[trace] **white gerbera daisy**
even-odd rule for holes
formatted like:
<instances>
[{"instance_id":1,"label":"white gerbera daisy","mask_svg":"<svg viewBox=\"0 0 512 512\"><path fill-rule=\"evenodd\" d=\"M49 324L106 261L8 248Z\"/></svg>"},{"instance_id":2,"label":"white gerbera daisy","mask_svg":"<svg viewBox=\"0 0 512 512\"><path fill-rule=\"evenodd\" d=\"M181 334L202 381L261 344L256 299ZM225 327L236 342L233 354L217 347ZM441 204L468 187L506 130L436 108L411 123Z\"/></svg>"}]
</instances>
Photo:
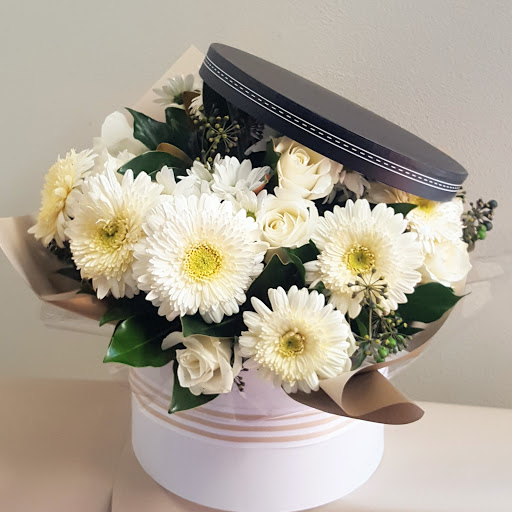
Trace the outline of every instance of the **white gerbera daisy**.
<instances>
[{"instance_id":1,"label":"white gerbera daisy","mask_svg":"<svg viewBox=\"0 0 512 512\"><path fill-rule=\"evenodd\" d=\"M369 191L368 198L371 202L402 203L408 203L418 205L406 215L409 229L418 234L418 239L422 244L425 254L431 254L434 250L436 243L449 241L456 242L462 238L463 232L462 216L464 207L461 199L456 197L449 202L438 202L422 198L379 183L372 183Z\"/></svg>"},{"instance_id":2,"label":"white gerbera daisy","mask_svg":"<svg viewBox=\"0 0 512 512\"><path fill-rule=\"evenodd\" d=\"M395 310L399 304L407 301L405 294L413 292L415 285L421 280L421 274L416 270L423 264L423 254L415 233L404 232L407 227L407 223L402 214L395 214L393 209L383 204L378 204L372 211L367 200L347 201L345 207L334 206L333 212L326 212L324 217L319 219L316 230L312 238L320 252L317 260L305 264L307 282L314 286L321 281L330 292L330 301L336 308L354 318L359 314L364 293L364 286L354 286L355 283L372 283L376 281L387 286L386 294L381 299L380 305L386 310Z\"/></svg>"},{"instance_id":3,"label":"white gerbera daisy","mask_svg":"<svg viewBox=\"0 0 512 512\"><path fill-rule=\"evenodd\" d=\"M252 304L256 312L244 312L244 321L248 329L239 339L242 356L251 358L246 365L256 367L263 376L273 381L276 386L282 385L285 391L289 393L299 390L307 393L319 389L319 380L334 377L351 369L350 357L355 349L355 341L345 318L341 312L334 310L332 305L325 305L325 297L316 291L310 292L305 288L299 289L294 285L287 293L281 287L267 291L272 309L256 298L252 298Z\"/></svg>"},{"instance_id":4,"label":"white gerbera daisy","mask_svg":"<svg viewBox=\"0 0 512 512\"><path fill-rule=\"evenodd\" d=\"M94 175L84 182L81 197L73 219L69 223L66 233L70 240L70 245L74 260L84 279L91 279L100 300L110 292L114 297L119 298L124 296L131 297L138 293L137 284L132 272L132 267L134 260L133 253L135 245L144 235L142 225L150 211L159 201L162 186L152 183L148 174L140 173L135 180L131 170L125 173L120 183L115 172L107 171L103 174Z\"/></svg>"},{"instance_id":5,"label":"white gerbera daisy","mask_svg":"<svg viewBox=\"0 0 512 512\"><path fill-rule=\"evenodd\" d=\"M29 229L29 233L33 234L36 238L41 240L44 245L48 245L53 239L60 248L66 239L65 232L66 225L70 218L74 203L75 196L83 182L84 178L93 167L95 154L91 150L87 150L77 153L72 149L64 158L60 159L51 167L46 176L44 186L42 190L42 201L36 224Z\"/></svg>"},{"instance_id":6,"label":"white gerbera daisy","mask_svg":"<svg viewBox=\"0 0 512 512\"><path fill-rule=\"evenodd\" d=\"M212 184L212 190L220 196L225 197L228 195L235 196L238 191L245 190L257 191L261 189L266 182L266 175L270 173L270 167L267 166L258 168L252 168L251 160L244 160L241 164L236 157L227 157L221 158L218 154L213 163Z\"/></svg>"},{"instance_id":7,"label":"white gerbera daisy","mask_svg":"<svg viewBox=\"0 0 512 512\"><path fill-rule=\"evenodd\" d=\"M263 269L262 261L268 246L261 239L261 233L254 220L241 211L235 214L231 202L222 201L215 195L202 194L199 198L195 196L177 196L155 208L144 227L147 237L136 249L135 256L138 260L134 267L140 288L148 293L147 299L159 308L159 314L171 320L181 315L200 313L207 322L220 322L225 315L229 316L239 312L239 305L246 301L245 293L252 281Z\"/></svg>"},{"instance_id":8,"label":"white gerbera daisy","mask_svg":"<svg viewBox=\"0 0 512 512\"><path fill-rule=\"evenodd\" d=\"M161 89L152 89L159 97L154 100L155 103L161 104L167 107L175 107L184 109L183 98L183 93L195 91L201 89L201 79L197 76L193 74L180 75L168 80L162 87Z\"/></svg>"}]
</instances>

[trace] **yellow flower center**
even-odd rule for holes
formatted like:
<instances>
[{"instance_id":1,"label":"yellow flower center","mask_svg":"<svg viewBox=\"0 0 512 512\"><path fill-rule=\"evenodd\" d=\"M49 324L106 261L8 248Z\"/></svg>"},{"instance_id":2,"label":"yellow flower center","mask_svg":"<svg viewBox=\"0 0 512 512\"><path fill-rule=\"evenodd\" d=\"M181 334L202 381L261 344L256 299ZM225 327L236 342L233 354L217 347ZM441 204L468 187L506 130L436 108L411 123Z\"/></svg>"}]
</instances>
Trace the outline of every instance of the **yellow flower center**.
<instances>
[{"instance_id":1,"label":"yellow flower center","mask_svg":"<svg viewBox=\"0 0 512 512\"><path fill-rule=\"evenodd\" d=\"M220 252L208 243L203 242L192 246L187 250L183 262L183 267L184 271L189 277L195 281L208 281L217 275L223 267L223 258Z\"/></svg>"},{"instance_id":2,"label":"yellow flower center","mask_svg":"<svg viewBox=\"0 0 512 512\"><path fill-rule=\"evenodd\" d=\"M294 331L289 331L280 337L279 344L279 352L282 356L287 357L292 357L296 356L300 354L304 351L305 343L305 337L300 334L297 329L292 330Z\"/></svg>"},{"instance_id":3,"label":"yellow flower center","mask_svg":"<svg viewBox=\"0 0 512 512\"><path fill-rule=\"evenodd\" d=\"M361 273L369 271L375 267L375 256L373 252L368 249L368 248L356 243L349 251L345 253L344 257L346 266L356 273Z\"/></svg>"},{"instance_id":4,"label":"yellow flower center","mask_svg":"<svg viewBox=\"0 0 512 512\"><path fill-rule=\"evenodd\" d=\"M128 226L126 220L122 219L114 219L103 224L98 231L96 240L104 249L115 250L121 247L125 241L128 230Z\"/></svg>"},{"instance_id":5,"label":"yellow flower center","mask_svg":"<svg viewBox=\"0 0 512 512\"><path fill-rule=\"evenodd\" d=\"M418 198L413 202L418 205L417 206L417 210L418 209L425 213L429 214L433 212L438 203L435 201L430 200L422 198Z\"/></svg>"}]
</instances>

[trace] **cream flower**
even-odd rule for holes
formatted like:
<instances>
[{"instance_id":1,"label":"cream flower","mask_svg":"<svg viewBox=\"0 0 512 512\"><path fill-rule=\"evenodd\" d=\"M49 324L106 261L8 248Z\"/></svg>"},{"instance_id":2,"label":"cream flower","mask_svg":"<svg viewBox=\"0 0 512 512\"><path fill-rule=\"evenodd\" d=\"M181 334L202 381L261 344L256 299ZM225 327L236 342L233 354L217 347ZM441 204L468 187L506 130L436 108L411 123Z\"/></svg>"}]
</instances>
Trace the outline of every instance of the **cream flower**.
<instances>
[{"instance_id":1,"label":"cream flower","mask_svg":"<svg viewBox=\"0 0 512 512\"><path fill-rule=\"evenodd\" d=\"M438 242L434 244L433 251L425 256L425 261L424 265L420 270L423 276L423 282L428 282L435 281L449 287L463 280L467 275L471 268L467 244L461 240L453 242Z\"/></svg>"},{"instance_id":2,"label":"cream flower","mask_svg":"<svg viewBox=\"0 0 512 512\"><path fill-rule=\"evenodd\" d=\"M120 112L116 111L107 116L101 127L101 136L93 139L93 148L97 156L94 164L93 173L99 173L104 172L107 167L117 169L135 157L149 150L145 145L133 137L133 130L124 114Z\"/></svg>"},{"instance_id":3,"label":"cream flower","mask_svg":"<svg viewBox=\"0 0 512 512\"><path fill-rule=\"evenodd\" d=\"M185 75L180 75L170 79L168 79L161 89L152 89L159 97L154 100L154 102L169 107L169 106L184 109L183 98L183 92L196 91L201 89L202 83L201 79L197 75L191 74Z\"/></svg>"},{"instance_id":4,"label":"cream flower","mask_svg":"<svg viewBox=\"0 0 512 512\"><path fill-rule=\"evenodd\" d=\"M194 176L179 177L181 178L177 183L174 175L174 171L166 166L164 166L160 171L156 173L155 179L158 184L163 186L162 194L174 196L181 195L187 196L194 195L199 196L204 193L211 193L209 183L203 180L196 179Z\"/></svg>"},{"instance_id":5,"label":"cream flower","mask_svg":"<svg viewBox=\"0 0 512 512\"><path fill-rule=\"evenodd\" d=\"M379 183L372 183L368 195L369 202L404 203L416 204L417 206L406 215L409 229L418 234L418 239L422 244L424 252L428 254L434 251L434 247L437 242L450 241L454 242L462 238L463 232L463 227L461 218L463 213L463 201L457 197L447 202L438 202L425 199L393 188Z\"/></svg>"},{"instance_id":6,"label":"cream flower","mask_svg":"<svg viewBox=\"0 0 512 512\"><path fill-rule=\"evenodd\" d=\"M76 200L76 195L82 184L85 176L89 173L93 166L95 156L91 150L87 150L77 153L72 149L64 158L60 159L51 167L46 176L45 183L41 194L42 198L41 207L37 219L37 223L27 231L42 241L43 245L48 245L53 239L60 248L67 239L65 235L65 228L70 219Z\"/></svg>"},{"instance_id":7,"label":"cream flower","mask_svg":"<svg viewBox=\"0 0 512 512\"><path fill-rule=\"evenodd\" d=\"M326 305L324 296L315 291L311 292L304 288L300 289L294 286L286 293L281 287L268 290L271 309L257 298L252 298L252 304L256 312L244 312L244 322L248 329L239 339L242 356L251 358L246 364L250 367L256 367L263 377L273 381L276 386L281 385L287 393L299 391L307 392L319 390L319 380L334 377L351 369L350 357L355 349L355 342L349 326L342 313L333 309L332 305Z\"/></svg>"},{"instance_id":8,"label":"cream flower","mask_svg":"<svg viewBox=\"0 0 512 512\"><path fill-rule=\"evenodd\" d=\"M275 152L282 153L276 166L279 178L279 187L290 190L306 199L313 200L328 196L339 179L342 165L331 160L301 145L286 137L275 140Z\"/></svg>"},{"instance_id":9,"label":"cream flower","mask_svg":"<svg viewBox=\"0 0 512 512\"><path fill-rule=\"evenodd\" d=\"M267 191L263 190L256 195L255 193L249 190L242 190L237 192L235 196L228 196L227 200L233 204L234 210L236 213L242 209L246 211L246 215L255 219L259 219L264 205L267 198Z\"/></svg>"},{"instance_id":10,"label":"cream flower","mask_svg":"<svg viewBox=\"0 0 512 512\"><path fill-rule=\"evenodd\" d=\"M178 316L191 315L199 312L207 322L220 322L225 315L229 316L239 312L239 305L246 301L245 293L252 281L263 269L262 261L267 247L261 240L261 233L254 220L241 211L235 214L231 202L222 202L217 196L204 194L199 197L177 196L160 204L153 212L144 227L147 237L137 248L135 255L138 261L135 268L140 288L148 293L147 299L159 308L159 314L172 320Z\"/></svg>"},{"instance_id":11,"label":"cream flower","mask_svg":"<svg viewBox=\"0 0 512 512\"><path fill-rule=\"evenodd\" d=\"M324 217L319 219L317 229L312 238L320 252L317 260L306 263L306 281L314 286L321 281L331 293L329 300L337 309L353 318L359 314L363 297L363 286L354 286L355 282L372 284L376 281L387 286L385 297L381 297L381 306L387 310L395 310L399 304L407 301L405 294L413 292L415 285L421 280L421 275L417 270L423 263L421 245L417 242L415 233L403 233L408 224L401 214L395 214L393 209L383 204L378 204L372 211L367 200L347 201L345 207L334 206L333 212L326 212Z\"/></svg>"},{"instance_id":12,"label":"cream flower","mask_svg":"<svg viewBox=\"0 0 512 512\"><path fill-rule=\"evenodd\" d=\"M258 168L252 168L251 160L244 160L241 164L236 157L226 157L222 158L218 155L215 159L213 164L212 183L211 187L213 191L223 198L229 195L235 196L238 191L249 190L254 191L260 189L266 182L266 175L270 173L271 169L267 166Z\"/></svg>"},{"instance_id":13,"label":"cream flower","mask_svg":"<svg viewBox=\"0 0 512 512\"><path fill-rule=\"evenodd\" d=\"M227 393L232 390L234 379L242 369L242 361L238 347L233 352L231 340L201 335L195 335L184 338L181 333L174 333L174 344L182 343L186 348L176 350L177 373L181 387L189 388L193 395ZM233 357L234 362L232 367L231 362Z\"/></svg>"},{"instance_id":14,"label":"cream flower","mask_svg":"<svg viewBox=\"0 0 512 512\"><path fill-rule=\"evenodd\" d=\"M137 284L132 272L132 267L134 260L133 253L135 245L144 235L142 225L151 209L158 203L162 187L153 183L147 174L141 173L134 180L132 171L127 171L119 183L117 173L111 171L92 176L82 185L82 194L73 220L69 222L66 234L69 238L74 261L83 278L91 279L99 299L104 298L110 291L116 299L124 296L131 297L138 293Z\"/></svg>"},{"instance_id":15,"label":"cream flower","mask_svg":"<svg viewBox=\"0 0 512 512\"><path fill-rule=\"evenodd\" d=\"M308 243L315 229L318 218L318 212L315 204L311 201L306 200L287 190L275 188L276 196L270 194L263 200L257 216L257 220L263 231L263 240L269 243L270 249L276 249L280 247L296 248Z\"/></svg>"}]
</instances>

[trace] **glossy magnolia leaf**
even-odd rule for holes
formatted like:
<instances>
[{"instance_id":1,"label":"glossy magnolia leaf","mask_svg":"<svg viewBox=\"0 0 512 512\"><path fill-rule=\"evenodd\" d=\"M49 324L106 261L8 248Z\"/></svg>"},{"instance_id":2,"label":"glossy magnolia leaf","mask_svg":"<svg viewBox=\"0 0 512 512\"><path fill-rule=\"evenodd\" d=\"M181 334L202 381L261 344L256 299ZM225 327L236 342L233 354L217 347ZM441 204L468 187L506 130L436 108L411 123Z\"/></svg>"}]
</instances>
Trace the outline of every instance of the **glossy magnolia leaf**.
<instances>
[{"instance_id":1,"label":"glossy magnolia leaf","mask_svg":"<svg viewBox=\"0 0 512 512\"><path fill-rule=\"evenodd\" d=\"M141 113L129 108L126 109L132 114L134 121L134 129L133 134L135 138L147 146L151 150L156 150L159 144L164 142L173 143L172 136L172 130L167 124L155 120Z\"/></svg>"},{"instance_id":2,"label":"glossy magnolia leaf","mask_svg":"<svg viewBox=\"0 0 512 512\"><path fill-rule=\"evenodd\" d=\"M177 371L175 369L171 402L169 410L169 413L174 413L195 408L215 399L219 395L213 394L202 394L197 396L191 393L190 389L181 386L177 375Z\"/></svg>"},{"instance_id":3,"label":"glossy magnolia leaf","mask_svg":"<svg viewBox=\"0 0 512 512\"><path fill-rule=\"evenodd\" d=\"M407 203L390 203L392 204L387 204L387 206L392 208L395 210L395 214L402 213L404 217L412 210L418 206L419 205Z\"/></svg>"},{"instance_id":4,"label":"glossy magnolia leaf","mask_svg":"<svg viewBox=\"0 0 512 512\"><path fill-rule=\"evenodd\" d=\"M416 321L430 323L439 319L459 301L463 297L455 295L454 290L439 283L428 283L423 285L418 286L412 294L407 295L408 302L400 305L397 311L404 321L409 323Z\"/></svg>"},{"instance_id":5,"label":"glossy magnolia leaf","mask_svg":"<svg viewBox=\"0 0 512 512\"><path fill-rule=\"evenodd\" d=\"M166 152L158 151L150 151L136 157L131 160L118 169L119 174L123 174L128 170L132 170L135 178L140 172L145 172L154 179L158 171L159 171L165 166L173 169L175 176L186 175L186 170L187 166L184 161Z\"/></svg>"},{"instance_id":6,"label":"glossy magnolia leaf","mask_svg":"<svg viewBox=\"0 0 512 512\"><path fill-rule=\"evenodd\" d=\"M100 320L100 326L109 323L115 322L132 317L143 315L154 315L157 322L163 322L162 318L158 316L157 309L151 302L146 300L146 294L141 293L131 298L124 298L118 299L114 302L112 307L106 311Z\"/></svg>"},{"instance_id":7,"label":"glossy magnolia leaf","mask_svg":"<svg viewBox=\"0 0 512 512\"><path fill-rule=\"evenodd\" d=\"M167 125L170 131L170 140L165 142L169 142L186 153L188 154L189 150L189 142L194 129L190 119L184 109L173 107L168 107L165 111Z\"/></svg>"},{"instance_id":8,"label":"glossy magnolia leaf","mask_svg":"<svg viewBox=\"0 0 512 512\"><path fill-rule=\"evenodd\" d=\"M295 249L291 249L287 248L286 251L289 253L293 254L299 258L302 263L304 263L315 260L320 253L313 241L310 241L309 243Z\"/></svg>"},{"instance_id":9,"label":"glossy magnolia leaf","mask_svg":"<svg viewBox=\"0 0 512 512\"><path fill-rule=\"evenodd\" d=\"M195 334L216 337L232 337L240 335L240 333L244 326L243 322L242 313L237 314L229 317L225 317L220 323L206 323L198 312L196 315L188 315L181 317L182 332L184 337L190 336Z\"/></svg>"},{"instance_id":10,"label":"glossy magnolia leaf","mask_svg":"<svg viewBox=\"0 0 512 512\"><path fill-rule=\"evenodd\" d=\"M176 330L176 326L162 317L157 317L153 314L147 314L127 318L119 322L114 331L104 362L116 362L135 367L151 366L156 367L164 366L175 357L175 350L171 348L164 351L161 347L162 341L167 335Z\"/></svg>"},{"instance_id":11,"label":"glossy magnolia leaf","mask_svg":"<svg viewBox=\"0 0 512 512\"><path fill-rule=\"evenodd\" d=\"M262 166L268 166L275 170L276 170L278 161L279 161L281 154L274 150L274 146L273 139L267 142L266 148L265 155L262 162Z\"/></svg>"},{"instance_id":12,"label":"glossy magnolia leaf","mask_svg":"<svg viewBox=\"0 0 512 512\"><path fill-rule=\"evenodd\" d=\"M356 350L356 351L351 357L352 364L351 369L351 371L353 371L360 367L367 357L366 350L361 347Z\"/></svg>"},{"instance_id":13,"label":"glossy magnolia leaf","mask_svg":"<svg viewBox=\"0 0 512 512\"><path fill-rule=\"evenodd\" d=\"M300 288L305 286L302 269L293 261L285 263L280 259L278 255L274 255L262 272L251 285L246 294L248 298L247 303L250 304L250 298L256 297L263 301L265 304L269 305L268 294L268 289L281 287L287 292L294 284Z\"/></svg>"}]
</instances>

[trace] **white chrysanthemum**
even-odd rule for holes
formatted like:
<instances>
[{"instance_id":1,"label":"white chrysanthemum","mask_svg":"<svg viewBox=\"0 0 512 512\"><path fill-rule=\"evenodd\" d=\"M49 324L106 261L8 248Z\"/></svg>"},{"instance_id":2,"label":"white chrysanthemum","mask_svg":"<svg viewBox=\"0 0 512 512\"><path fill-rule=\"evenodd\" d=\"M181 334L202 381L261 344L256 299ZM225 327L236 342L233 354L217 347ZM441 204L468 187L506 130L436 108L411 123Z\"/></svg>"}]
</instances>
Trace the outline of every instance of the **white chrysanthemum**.
<instances>
[{"instance_id":1,"label":"white chrysanthemum","mask_svg":"<svg viewBox=\"0 0 512 512\"><path fill-rule=\"evenodd\" d=\"M160 171L156 173L156 181L158 184L163 186L162 194L174 196L181 195L187 196L194 195L199 196L204 193L211 193L208 181L198 179L194 176L187 176L183 177L177 182L174 175L174 171L166 166L164 166Z\"/></svg>"},{"instance_id":2,"label":"white chrysanthemum","mask_svg":"<svg viewBox=\"0 0 512 512\"><path fill-rule=\"evenodd\" d=\"M372 183L368 195L368 200L372 202L401 203L408 203L418 205L406 215L409 229L418 234L418 239L422 244L425 254L431 254L434 250L436 243L447 241L456 242L462 238L463 232L462 216L464 207L461 199L457 197L447 202L438 202L422 198L379 183Z\"/></svg>"},{"instance_id":3,"label":"white chrysanthemum","mask_svg":"<svg viewBox=\"0 0 512 512\"><path fill-rule=\"evenodd\" d=\"M373 283L376 281L387 286L386 296L380 304L386 310L395 310L399 304L407 301L405 294L413 292L415 285L421 280L421 274L416 270L423 264L423 254L415 233L404 232L407 227L407 223L402 214L395 214L394 210L384 204L379 204L372 211L367 200L347 201L345 207L334 206L333 212L326 212L324 217L318 220L316 232L311 236L320 253L316 260L305 264L307 282L314 286L321 281L331 293L329 301L338 309L352 318L356 317L361 309L360 303L363 297L362 286L352 286L357 282Z\"/></svg>"},{"instance_id":4,"label":"white chrysanthemum","mask_svg":"<svg viewBox=\"0 0 512 512\"><path fill-rule=\"evenodd\" d=\"M244 312L244 322L248 329L239 339L242 356L251 358L246 364L250 367L255 366L264 377L269 379L289 393L299 390L305 392L316 391L319 387L319 380L334 377L351 369L350 357L355 349L355 342L349 326L342 313L333 309L333 305L325 305L325 297L316 291L310 292L305 288L299 289L295 285L286 293L281 287L268 290L271 310L257 298L252 298L252 304L256 312Z\"/></svg>"},{"instance_id":5,"label":"white chrysanthemum","mask_svg":"<svg viewBox=\"0 0 512 512\"><path fill-rule=\"evenodd\" d=\"M197 76L193 74L189 74L185 76L181 75L177 76L171 79L168 79L161 89L152 89L159 97L154 100L154 102L169 107L169 106L184 109L183 100L183 93L195 91L201 89L201 79Z\"/></svg>"},{"instance_id":6,"label":"white chrysanthemum","mask_svg":"<svg viewBox=\"0 0 512 512\"><path fill-rule=\"evenodd\" d=\"M41 240L44 245L48 245L53 239L60 248L66 239L65 229L75 203L75 197L82 183L84 178L93 167L95 156L91 150L87 150L77 153L72 149L64 158L60 159L51 167L46 176L45 183L41 193L42 201L36 224L29 229L29 233L33 234L36 238Z\"/></svg>"},{"instance_id":7,"label":"white chrysanthemum","mask_svg":"<svg viewBox=\"0 0 512 512\"><path fill-rule=\"evenodd\" d=\"M126 296L131 297L138 293L137 284L132 271L134 260L133 253L135 245L144 235L142 225L152 208L158 203L162 186L152 183L148 174L140 173L134 180L132 171L127 171L120 183L115 172L108 171L103 174L94 175L84 182L81 197L73 219L69 223L66 233L70 240L70 245L74 260L83 278L91 280L99 298L104 298L110 291L115 298Z\"/></svg>"},{"instance_id":8,"label":"white chrysanthemum","mask_svg":"<svg viewBox=\"0 0 512 512\"><path fill-rule=\"evenodd\" d=\"M236 157L227 157L221 158L218 156L214 159L212 178L212 190L220 196L225 197L228 195L235 196L238 191L245 190L255 191L261 189L266 182L266 175L270 173L270 167L252 168L251 160L244 160L241 164Z\"/></svg>"},{"instance_id":9,"label":"white chrysanthemum","mask_svg":"<svg viewBox=\"0 0 512 512\"><path fill-rule=\"evenodd\" d=\"M241 209L245 210L247 215L257 220L263 210L263 206L268 195L266 190L263 190L256 195L253 191L247 190L242 190L237 192L235 196L228 196L227 198L233 205L236 212L240 211Z\"/></svg>"},{"instance_id":10,"label":"white chrysanthemum","mask_svg":"<svg viewBox=\"0 0 512 512\"><path fill-rule=\"evenodd\" d=\"M241 211L235 214L231 202L222 202L217 196L204 194L199 197L178 196L160 204L152 213L144 227L147 237L136 249L135 256L138 260L134 267L140 288L148 293L147 299L160 308L158 313L172 320L180 315L200 313L207 322L220 322L225 315L229 316L239 312L239 305L246 301L245 293L254 278L261 273L263 266L262 262L267 246L261 239L261 233L254 220Z\"/></svg>"},{"instance_id":11,"label":"white chrysanthemum","mask_svg":"<svg viewBox=\"0 0 512 512\"><path fill-rule=\"evenodd\" d=\"M199 118L204 120L205 116L202 110L203 104L203 97L202 93L200 93L191 100L189 110L190 114L194 117L199 117Z\"/></svg>"}]
</instances>

